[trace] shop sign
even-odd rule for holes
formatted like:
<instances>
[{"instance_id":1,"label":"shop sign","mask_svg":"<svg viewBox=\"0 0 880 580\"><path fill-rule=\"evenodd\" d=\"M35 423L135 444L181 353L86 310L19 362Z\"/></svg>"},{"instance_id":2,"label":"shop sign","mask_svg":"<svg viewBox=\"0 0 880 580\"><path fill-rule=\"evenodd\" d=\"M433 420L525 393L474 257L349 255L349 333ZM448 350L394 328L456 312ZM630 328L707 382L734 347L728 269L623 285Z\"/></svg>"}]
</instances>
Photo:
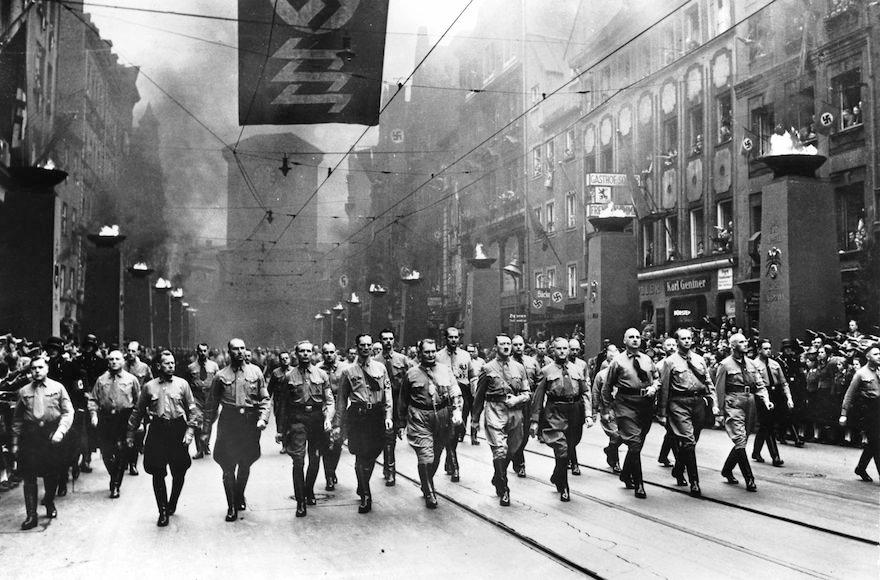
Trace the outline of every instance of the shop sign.
<instances>
[{"instance_id":1,"label":"shop sign","mask_svg":"<svg viewBox=\"0 0 880 580\"><path fill-rule=\"evenodd\" d=\"M708 291L710 287L710 275L700 275L702 276L684 277L665 281L665 292L667 296L684 294L697 293Z\"/></svg>"},{"instance_id":2,"label":"shop sign","mask_svg":"<svg viewBox=\"0 0 880 580\"><path fill-rule=\"evenodd\" d=\"M727 268L722 268L717 271L717 290L721 291L724 290L729 290L733 288L733 270L732 266Z\"/></svg>"}]
</instances>

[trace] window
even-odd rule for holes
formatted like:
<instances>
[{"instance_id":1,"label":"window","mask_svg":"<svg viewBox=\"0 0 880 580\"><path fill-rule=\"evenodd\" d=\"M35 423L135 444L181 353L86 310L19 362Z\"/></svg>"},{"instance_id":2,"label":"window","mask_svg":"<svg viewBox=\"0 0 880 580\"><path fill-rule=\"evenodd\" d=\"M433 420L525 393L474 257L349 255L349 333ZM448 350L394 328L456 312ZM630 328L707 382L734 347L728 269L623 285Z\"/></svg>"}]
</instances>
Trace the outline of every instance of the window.
<instances>
[{"instance_id":1,"label":"window","mask_svg":"<svg viewBox=\"0 0 880 580\"><path fill-rule=\"evenodd\" d=\"M678 219L674 216L669 216L664 219L664 235L665 247L664 258L666 262L672 262L680 258L677 246L678 230Z\"/></svg>"},{"instance_id":2,"label":"window","mask_svg":"<svg viewBox=\"0 0 880 580\"><path fill-rule=\"evenodd\" d=\"M675 165L678 153L678 125L677 120L674 116L663 122L663 129L664 165L668 167Z\"/></svg>"},{"instance_id":3,"label":"window","mask_svg":"<svg viewBox=\"0 0 880 580\"><path fill-rule=\"evenodd\" d=\"M705 255L705 242L704 237L705 233L704 212L702 208L698 208L690 211L690 256L694 258L698 258Z\"/></svg>"},{"instance_id":4,"label":"window","mask_svg":"<svg viewBox=\"0 0 880 580\"><path fill-rule=\"evenodd\" d=\"M749 207L750 227L749 231L750 237L756 233L761 231L762 212L761 197L761 193L750 195L749 202Z\"/></svg>"},{"instance_id":5,"label":"window","mask_svg":"<svg viewBox=\"0 0 880 580\"><path fill-rule=\"evenodd\" d=\"M62 203L61 214L60 218L61 224L60 226L61 230L61 235L67 235L68 227L68 204L66 203Z\"/></svg>"},{"instance_id":6,"label":"window","mask_svg":"<svg viewBox=\"0 0 880 580\"><path fill-rule=\"evenodd\" d=\"M688 118L688 140L690 144L690 156L696 156L701 155L703 150L703 113L704 109L701 103L690 108Z\"/></svg>"},{"instance_id":7,"label":"window","mask_svg":"<svg viewBox=\"0 0 880 580\"><path fill-rule=\"evenodd\" d=\"M717 95L716 99L717 143L723 143L729 141L732 137L732 116L731 93L729 89Z\"/></svg>"},{"instance_id":8,"label":"window","mask_svg":"<svg viewBox=\"0 0 880 580\"><path fill-rule=\"evenodd\" d=\"M577 224L577 206L576 193L572 191L567 193L566 198L566 228L574 228Z\"/></svg>"},{"instance_id":9,"label":"window","mask_svg":"<svg viewBox=\"0 0 880 580\"><path fill-rule=\"evenodd\" d=\"M840 110L840 119L839 128L844 129L854 126L858 126L863 123L860 68L859 67L832 78L832 86L834 90L836 105Z\"/></svg>"},{"instance_id":10,"label":"window","mask_svg":"<svg viewBox=\"0 0 880 580\"><path fill-rule=\"evenodd\" d=\"M730 28L731 22L731 3L727 0L711 0L710 4L712 8L711 12L714 22L714 32L716 35L721 33Z\"/></svg>"},{"instance_id":11,"label":"window","mask_svg":"<svg viewBox=\"0 0 880 580\"><path fill-rule=\"evenodd\" d=\"M752 63L767 56L767 44L770 42L767 33L769 24L768 20L757 16L752 16L748 21L748 34L745 41L749 49L749 61Z\"/></svg>"},{"instance_id":12,"label":"window","mask_svg":"<svg viewBox=\"0 0 880 580\"><path fill-rule=\"evenodd\" d=\"M702 42L702 34L700 24L700 19L699 4L694 4L685 11L684 19L685 52L688 52L698 47Z\"/></svg>"},{"instance_id":13,"label":"window","mask_svg":"<svg viewBox=\"0 0 880 580\"><path fill-rule=\"evenodd\" d=\"M716 203L716 222L714 228L713 240L715 245L713 253L723 253L732 251L733 229L732 204L732 200L726 200Z\"/></svg>"},{"instance_id":14,"label":"window","mask_svg":"<svg viewBox=\"0 0 880 580\"><path fill-rule=\"evenodd\" d=\"M542 227L543 227L543 214L542 209L539 205L533 209L535 223Z\"/></svg>"},{"instance_id":15,"label":"window","mask_svg":"<svg viewBox=\"0 0 880 580\"><path fill-rule=\"evenodd\" d=\"M567 160L574 158L575 154L575 141L576 135L574 129L568 129L565 134L564 155L564 159Z\"/></svg>"},{"instance_id":16,"label":"window","mask_svg":"<svg viewBox=\"0 0 880 580\"><path fill-rule=\"evenodd\" d=\"M864 218L865 214L864 201L864 183L856 183L836 190L838 224L837 228L838 236L838 246L840 251L848 251L861 250L864 245L866 233Z\"/></svg>"},{"instance_id":17,"label":"window","mask_svg":"<svg viewBox=\"0 0 880 580\"><path fill-rule=\"evenodd\" d=\"M63 292L65 289L64 285L67 281L67 268L63 263L60 267L60 273L59 278L56 279L56 285L60 286L60 290Z\"/></svg>"},{"instance_id":18,"label":"window","mask_svg":"<svg viewBox=\"0 0 880 580\"><path fill-rule=\"evenodd\" d=\"M547 287L553 288L556 287L557 282L556 277L556 266L551 266L546 268L546 272L545 279Z\"/></svg>"},{"instance_id":19,"label":"window","mask_svg":"<svg viewBox=\"0 0 880 580\"><path fill-rule=\"evenodd\" d=\"M614 155L613 142L611 142L606 146L601 148L601 171L607 173L611 173L615 172L614 163Z\"/></svg>"},{"instance_id":20,"label":"window","mask_svg":"<svg viewBox=\"0 0 880 580\"><path fill-rule=\"evenodd\" d=\"M532 86L531 91L531 101L534 105L540 101L540 86L537 84Z\"/></svg>"},{"instance_id":21,"label":"window","mask_svg":"<svg viewBox=\"0 0 880 580\"><path fill-rule=\"evenodd\" d=\"M782 122L787 127L795 127L798 131L800 140L805 143L815 142L816 137L813 119L815 110L814 99L814 87L800 88L800 81L790 81L785 84L784 92L785 116Z\"/></svg>"},{"instance_id":22,"label":"window","mask_svg":"<svg viewBox=\"0 0 880 580\"><path fill-rule=\"evenodd\" d=\"M567 294L568 298L576 298L577 296L579 285L577 274L577 263L567 264Z\"/></svg>"},{"instance_id":23,"label":"window","mask_svg":"<svg viewBox=\"0 0 880 580\"><path fill-rule=\"evenodd\" d=\"M642 238L643 264L645 267L649 267L653 266L655 262L654 258L655 250L654 222L642 223Z\"/></svg>"},{"instance_id":24,"label":"window","mask_svg":"<svg viewBox=\"0 0 880 580\"><path fill-rule=\"evenodd\" d=\"M539 269L534 271L534 279L535 283L534 288L545 288L545 280L544 276L543 271Z\"/></svg>"},{"instance_id":25,"label":"window","mask_svg":"<svg viewBox=\"0 0 880 580\"><path fill-rule=\"evenodd\" d=\"M555 151L554 142L555 141L551 140L545 143L545 154L547 166L547 170L551 173L554 169L555 163Z\"/></svg>"},{"instance_id":26,"label":"window","mask_svg":"<svg viewBox=\"0 0 880 580\"><path fill-rule=\"evenodd\" d=\"M773 105L765 103L763 95L749 98L748 102L750 118L751 139L755 142L755 147L759 149L759 154L762 155L769 153L769 143L770 137L773 133L775 115Z\"/></svg>"},{"instance_id":27,"label":"window","mask_svg":"<svg viewBox=\"0 0 880 580\"><path fill-rule=\"evenodd\" d=\"M541 175L543 171L543 158L541 148L540 146L534 148L532 153L533 171L533 176L537 177Z\"/></svg>"},{"instance_id":28,"label":"window","mask_svg":"<svg viewBox=\"0 0 880 580\"><path fill-rule=\"evenodd\" d=\"M551 201L546 204L545 208L545 214L546 218L545 229L548 234L555 232L555 202Z\"/></svg>"}]
</instances>

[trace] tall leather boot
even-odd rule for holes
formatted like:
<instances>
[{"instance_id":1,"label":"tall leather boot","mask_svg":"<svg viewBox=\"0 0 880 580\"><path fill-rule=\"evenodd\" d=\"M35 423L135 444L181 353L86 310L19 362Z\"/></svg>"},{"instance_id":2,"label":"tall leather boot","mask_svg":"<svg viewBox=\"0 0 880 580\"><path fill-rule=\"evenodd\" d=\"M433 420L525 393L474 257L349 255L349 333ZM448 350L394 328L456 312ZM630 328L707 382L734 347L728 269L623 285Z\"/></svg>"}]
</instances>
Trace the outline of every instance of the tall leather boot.
<instances>
[{"instance_id":1,"label":"tall leather boot","mask_svg":"<svg viewBox=\"0 0 880 580\"><path fill-rule=\"evenodd\" d=\"M768 450L770 453L772 461L772 465L775 467L781 467L785 462L781 459L777 443L774 437L770 436L766 439Z\"/></svg>"},{"instance_id":2,"label":"tall leather boot","mask_svg":"<svg viewBox=\"0 0 880 580\"><path fill-rule=\"evenodd\" d=\"M480 445L480 441L478 439L478 427L473 427L470 432L471 445Z\"/></svg>"},{"instance_id":3,"label":"tall leather boot","mask_svg":"<svg viewBox=\"0 0 880 580\"><path fill-rule=\"evenodd\" d=\"M164 476L157 475L152 478L153 488L159 514L157 522L157 526L164 527L168 525L169 521L167 510L168 503L167 492Z\"/></svg>"},{"instance_id":4,"label":"tall leather boot","mask_svg":"<svg viewBox=\"0 0 880 580\"><path fill-rule=\"evenodd\" d=\"M304 492L307 505L316 505L316 501L314 492L314 488L318 475L320 464L320 455L316 454L310 457L308 466L305 477L305 483Z\"/></svg>"},{"instance_id":5,"label":"tall leather boot","mask_svg":"<svg viewBox=\"0 0 880 580\"><path fill-rule=\"evenodd\" d=\"M294 490L294 494L296 502L296 508L295 517L305 517L307 514L307 510L305 498L305 484L303 470L303 465L302 461L298 460L294 462L292 469L292 475Z\"/></svg>"},{"instance_id":6,"label":"tall leather boot","mask_svg":"<svg viewBox=\"0 0 880 580\"><path fill-rule=\"evenodd\" d=\"M684 451L684 448L680 446L678 440L672 442L672 448L675 459L674 465L671 473L676 480L676 485L680 487L688 486L688 482L685 478L684 474L687 468L687 451Z\"/></svg>"},{"instance_id":7,"label":"tall leather boot","mask_svg":"<svg viewBox=\"0 0 880 580\"><path fill-rule=\"evenodd\" d=\"M772 437L768 437L764 426L760 426L756 433L751 456L753 460L759 463L764 463L764 459L761 455L765 440L772 456L772 452L771 441L775 443Z\"/></svg>"},{"instance_id":8,"label":"tall leather boot","mask_svg":"<svg viewBox=\"0 0 880 580\"><path fill-rule=\"evenodd\" d=\"M701 497L701 490L699 486L699 479L695 451L695 447L690 446L688 447L684 447L680 450L679 461L682 461L682 455L686 463L685 464L689 481L690 481L690 490L689 492L692 497Z\"/></svg>"},{"instance_id":9,"label":"tall leather boot","mask_svg":"<svg viewBox=\"0 0 880 580\"><path fill-rule=\"evenodd\" d=\"M568 451L569 455L569 464L571 468L571 474L574 476L580 476L581 472L578 459L577 450L575 445L569 445Z\"/></svg>"},{"instance_id":10,"label":"tall leather boot","mask_svg":"<svg viewBox=\"0 0 880 580\"><path fill-rule=\"evenodd\" d=\"M68 469L66 467L59 475L58 479L56 497L62 497L66 496L68 491L67 486L69 475Z\"/></svg>"},{"instance_id":11,"label":"tall leather boot","mask_svg":"<svg viewBox=\"0 0 880 580\"><path fill-rule=\"evenodd\" d=\"M116 466L115 474L112 474L110 496L112 498L118 498L120 494L121 483L127 470L126 466L124 462L118 462Z\"/></svg>"},{"instance_id":12,"label":"tall leather boot","mask_svg":"<svg viewBox=\"0 0 880 580\"><path fill-rule=\"evenodd\" d=\"M44 481L45 495L44 502L46 509L47 517L52 518L57 517L57 510L54 503L55 495L58 484L57 476L51 476L47 477L44 477Z\"/></svg>"},{"instance_id":13,"label":"tall leather boot","mask_svg":"<svg viewBox=\"0 0 880 580\"><path fill-rule=\"evenodd\" d=\"M453 482L459 482L460 478L459 465L457 457L457 449L454 447L450 447L447 451L447 455L450 459L452 467L451 480Z\"/></svg>"},{"instance_id":14,"label":"tall leather boot","mask_svg":"<svg viewBox=\"0 0 880 580\"><path fill-rule=\"evenodd\" d=\"M167 506L167 512L169 516L173 515L176 511L177 506L180 495L181 495L185 480L185 474L176 475L172 475L172 484L171 491Z\"/></svg>"},{"instance_id":15,"label":"tall leather boot","mask_svg":"<svg viewBox=\"0 0 880 580\"><path fill-rule=\"evenodd\" d=\"M745 480L746 490L752 492L757 492L755 481L745 449L739 449L738 463Z\"/></svg>"},{"instance_id":16,"label":"tall leather boot","mask_svg":"<svg viewBox=\"0 0 880 580\"><path fill-rule=\"evenodd\" d=\"M640 456L638 453L634 453L632 464L633 475L632 477L635 497L642 499L646 498L646 494L643 482L642 470Z\"/></svg>"},{"instance_id":17,"label":"tall leather boot","mask_svg":"<svg viewBox=\"0 0 880 580\"><path fill-rule=\"evenodd\" d=\"M620 481L624 483L627 489L633 489L634 487L633 481L634 459L634 452L628 448L624 461L623 467L619 476Z\"/></svg>"},{"instance_id":18,"label":"tall leather boot","mask_svg":"<svg viewBox=\"0 0 880 580\"><path fill-rule=\"evenodd\" d=\"M358 509L358 513L363 514L370 513L372 505L370 484L370 480L372 472L372 467L361 460L359 473L360 473L359 477L361 492L361 501Z\"/></svg>"},{"instance_id":19,"label":"tall leather boot","mask_svg":"<svg viewBox=\"0 0 880 580\"><path fill-rule=\"evenodd\" d=\"M430 509L436 509L438 504L433 485L432 478L430 474L430 465L419 463L417 467L426 507Z\"/></svg>"},{"instance_id":20,"label":"tall leather boot","mask_svg":"<svg viewBox=\"0 0 880 580\"><path fill-rule=\"evenodd\" d=\"M619 448L610 442L609 445L603 449L606 456L606 461L609 467L611 467L613 473L620 474L621 470L619 459Z\"/></svg>"},{"instance_id":21,"label":"tall leather boot","mask_svg":"<svg viewBox=\"0 0 880 580\"><path fill-rule=\"evenodd\" d=\"M501 497L506 486L506 474L505 472L506 468L504 459L493 459L493 466L494 470L491 482L495 489L497 497Z\"/></svg>"},{"instance_id":22,"label":"tall leather boot","mask_svg":"<svg viewBox=\"0 0 880 580\"><path fill-rule=\"evenodd\" d=\"M383 457L384 465L383 472L385 479L385 486L391 487L395 485L396 481L395 448L395 441L392 436L391 442L386 441L383 453Z\"/></svg>"},{"instance_id":23,"label":"tall leather boot","mask_svg":"<svg viewBox=\"0 0 880 580\"><path fill-rule=\"evenodd\" d=\"M556 458L555 463L554 476L550 479L556 486L557 491L560 495L560 501L565 502L570 501L570 493L568 481L568 467L570 460L567 458Z\"/></svg>"},{"instance_id":24,"label":"tall leather boot","mask_svg":"<svg viewBox=\"0 0 880 580\"><path fill-rule=\"evenodd\" d=\"M733 467L738 463L738 453L735 447L730 451L721 471L721 475L726 478L728 484L737 484L740 482L733 476Z\"/></svg>"},{"instance_id":25,"label":"tall leather boot","mask_svg":"<svg viewBox=\"0 0 880 580\"><path fill-rule=\"evenodd\" d=\"M37 483L34 481L33 483L25 482L23 488L26 510L26 518L21 525L21 530L30 530L38 525L37 513L38 495Z\"/></svg>"},{"instance_id":26,"label":"tall leather boot","mask_svg":"<svg viewBox=\"0 0 880 580\"><path fill-rule=\"evenodd\" d=\"M223 471L222 478L227 505L227 512L225 518L225 522L235 522L238 518L238 512L235 499L235 475L234 470Z\"/></svg>"},{"instance_id":27,"label":"tall leather boot","mask_svg":"<svg viewBox=\"0 0 880 580\"><path fill-rule=\"evenodd\" d=\"M250 467L245 467L239 464L235 480L235 499L237 511L245 511L247 507L245 495L245 491L249 477L250 471Z\"/></svg>"}]
</instances>

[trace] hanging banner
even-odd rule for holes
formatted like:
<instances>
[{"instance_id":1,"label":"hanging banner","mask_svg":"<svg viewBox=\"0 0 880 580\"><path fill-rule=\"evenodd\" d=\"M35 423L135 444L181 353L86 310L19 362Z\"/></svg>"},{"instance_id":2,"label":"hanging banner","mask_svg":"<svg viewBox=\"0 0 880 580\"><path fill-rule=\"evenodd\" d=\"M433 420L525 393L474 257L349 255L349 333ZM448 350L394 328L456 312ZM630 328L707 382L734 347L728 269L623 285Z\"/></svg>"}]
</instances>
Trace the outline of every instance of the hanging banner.
<instances>
[{"instance_id":1,"label":"hanging banner","mask_svg":"<svg viewBox=\"0 0 880 580\"><path fill-rule=\"evenodd\" d=\"M239 0L239 125L344 123L370 125L378 124L388 4L388 0Z\"/></svg>"}]
</instances>

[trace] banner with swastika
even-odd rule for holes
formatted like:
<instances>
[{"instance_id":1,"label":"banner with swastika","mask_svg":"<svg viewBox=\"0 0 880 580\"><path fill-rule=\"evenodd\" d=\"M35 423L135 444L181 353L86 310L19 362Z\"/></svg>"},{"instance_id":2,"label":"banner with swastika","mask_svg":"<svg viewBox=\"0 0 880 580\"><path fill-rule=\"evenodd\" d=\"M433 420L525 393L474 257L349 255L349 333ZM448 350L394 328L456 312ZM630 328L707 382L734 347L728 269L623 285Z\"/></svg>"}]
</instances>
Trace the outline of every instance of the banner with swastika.
<instances>
[{"instance_id":1,"label":"banner with swastika","mask_svg":"<svg viewBox=\"0 0 880 580\"><path fill-rule=\"evenodd\" d=\"M239 125L342 123L376 125L378 121L388 8L387 0L239 0Z\"/></svg>"}]
</instances>

